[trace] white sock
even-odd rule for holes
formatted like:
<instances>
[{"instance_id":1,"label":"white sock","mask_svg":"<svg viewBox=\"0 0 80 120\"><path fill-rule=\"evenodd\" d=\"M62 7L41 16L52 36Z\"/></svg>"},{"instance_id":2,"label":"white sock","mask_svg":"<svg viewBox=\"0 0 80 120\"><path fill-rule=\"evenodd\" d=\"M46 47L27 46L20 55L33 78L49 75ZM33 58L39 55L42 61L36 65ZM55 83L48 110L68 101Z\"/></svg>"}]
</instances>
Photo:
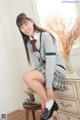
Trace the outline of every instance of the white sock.
<instances>
[{"instance_id":1,"label":"white sock","mask_svg":"<svg viewBox=\"0 0 80 120\"><path fill-rule=\"evenodd\" d=\"M49 100L51 101L46 102L46 107L47 109L48 107L49 111L54 103L54 100Z\"/></svg>"}]
</instances>

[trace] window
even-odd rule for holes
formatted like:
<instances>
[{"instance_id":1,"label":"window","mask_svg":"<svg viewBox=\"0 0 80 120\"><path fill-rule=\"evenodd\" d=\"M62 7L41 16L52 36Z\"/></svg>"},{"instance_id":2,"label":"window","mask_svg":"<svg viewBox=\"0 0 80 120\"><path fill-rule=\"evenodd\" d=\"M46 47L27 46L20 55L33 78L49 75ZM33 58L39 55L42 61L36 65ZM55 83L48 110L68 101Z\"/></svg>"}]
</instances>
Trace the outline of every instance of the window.
<instances>
[{"instance_id":1,"label":"window","mask_svg":"<svg viewBox=\"0 0 80 120\"><path fill-rule=\"evenodd\" d=\"M36 0L38 11L40 19L42 26L44 26L46 22L45 23L46 19L47 16L54 17L64 18L67 23L69 21L69 19L73 18L71 19L75 19L77 16L76 8L76 4L68 2L66 2L62 0L63 1L59 0L54 0L56 1L52 0ZM68 21L66 21L67 19Z\"/></svg>"},{"instance_id":2,"label":"window","mask_svg":"<svg viewBox=\"0 0 80 120\"><path fill-rule=\"evenodd\" d=\"M65 34L71 30L72 28L73 30L73 25L74 25L77 18L77 14L76 3L77 5L79 1L77 0L36 0L38 11L40 20L41 26L46 28L48 25L49 24L51 24L51 20L54 19L61 20L65 26L63 27L66 27L65 32ZM80 42L78 38L75 42L74 40L74 44L72 48L76 48L76 47L80 46ZM53 26L57 29L59 29L59 28L62 29L61 26L57 27L55 26ZM54 24L56 21L53 21ZM59 30L58 31L59 33Z\"/></svg>"}]
</instances>

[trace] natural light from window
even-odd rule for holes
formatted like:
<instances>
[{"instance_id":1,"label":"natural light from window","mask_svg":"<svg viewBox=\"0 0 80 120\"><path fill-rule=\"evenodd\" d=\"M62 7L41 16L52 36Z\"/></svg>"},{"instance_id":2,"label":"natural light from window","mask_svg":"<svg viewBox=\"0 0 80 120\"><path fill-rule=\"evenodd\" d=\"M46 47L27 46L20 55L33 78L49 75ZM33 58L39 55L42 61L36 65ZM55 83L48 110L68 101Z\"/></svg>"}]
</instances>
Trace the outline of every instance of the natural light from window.
<instances>
[{"instance_id":1,"label":"natural light from window","mask_svg":"<svg viewBox=\"0 0 80 120\"><path fill-rule=\"evenodd\" d=\"M62 24L64 23L66 28L65 30L67 34L67 31L70 31L72 27L73 26L75 21L77 18L77 14L76 3L77 5L79 1L77 0L36 0L37 7L39 15L41 26L46 28L47 24L49 23L50 25L51 20L55 18L58 20L61 20L63 23ZM77 46L75 45L80 46L80 41L76 42L75 40L75 44L74 47L75 47ZM56 23L55 20L54 22ZM60 29L62 29L61 27Z\"/></svg>"},{"instance_id":2,"label":"natural light from window","mask_svg":"<svg viewBox=\"0 0 80 120\"><path fill-rule=\"evenodd\" d=\"M57 0L36 0L38 11L40 19L42 26L45 26L45 20L47 15L55 17L58 17L63 18L67 20L72 19L70 18L75 19L77 17L76 6L75 8L76 4L75 3L63 2L65 1Z\"/></svg>"}]
</instances>

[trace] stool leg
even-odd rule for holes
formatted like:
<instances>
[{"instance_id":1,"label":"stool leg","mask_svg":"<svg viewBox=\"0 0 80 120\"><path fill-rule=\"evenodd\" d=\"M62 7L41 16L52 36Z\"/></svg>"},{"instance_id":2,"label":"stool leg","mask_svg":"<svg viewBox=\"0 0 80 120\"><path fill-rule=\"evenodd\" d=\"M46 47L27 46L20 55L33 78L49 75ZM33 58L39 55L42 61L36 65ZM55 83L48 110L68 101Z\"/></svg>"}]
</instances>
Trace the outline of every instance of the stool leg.
<instances>
[{"instance_id":1,"label":"stool leg","mask_svg":"<svg viewBox=\"0 0 80 120\"><path fill-rule=\"evenodd\" d=\"M29 120L29 110L26 109L26 120Z\"/></svg>"},{"instance_id":2,"label":"stool leg","mask_svg":"<svg viewBox=\"0 0 80 120\"><path fill-rule=\"evenodd\" d=\"M35 111L32 111L33 120L35 120Z\"/></svg>"}]
</instances>

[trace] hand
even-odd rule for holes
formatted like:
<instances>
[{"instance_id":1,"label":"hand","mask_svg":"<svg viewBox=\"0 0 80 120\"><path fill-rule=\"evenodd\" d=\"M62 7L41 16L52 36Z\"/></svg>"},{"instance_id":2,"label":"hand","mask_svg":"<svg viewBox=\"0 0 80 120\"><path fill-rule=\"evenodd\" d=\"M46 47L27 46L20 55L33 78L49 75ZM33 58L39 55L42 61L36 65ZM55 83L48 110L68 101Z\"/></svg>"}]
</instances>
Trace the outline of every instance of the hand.
<instances>
[{"instance_id":1,"label":"hand","mask_svg":"<svg viewBox=\"0 0 80 120\"><path fill-rule=\"evenodd\" d=\"M53 99L54 98L53 93L53 89L51 88L46 88L46 92L48 99Z\"/></svg>"}]
</instances>

